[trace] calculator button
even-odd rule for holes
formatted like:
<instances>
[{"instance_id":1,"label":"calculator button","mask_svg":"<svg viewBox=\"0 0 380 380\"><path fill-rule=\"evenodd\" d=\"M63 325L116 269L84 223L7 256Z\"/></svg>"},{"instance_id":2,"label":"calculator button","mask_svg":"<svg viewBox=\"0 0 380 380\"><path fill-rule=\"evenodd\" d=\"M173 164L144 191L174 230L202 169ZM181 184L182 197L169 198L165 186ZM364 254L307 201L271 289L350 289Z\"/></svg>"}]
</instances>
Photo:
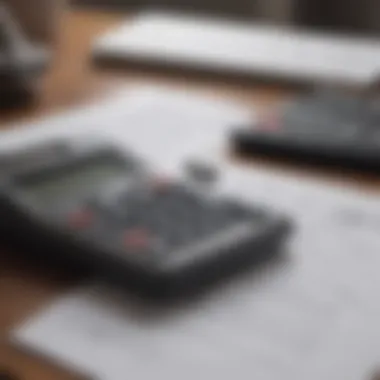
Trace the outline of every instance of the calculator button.
<instances>
[{"instance_id":1,"label":"calculator button","mask_svg":"<svg viewBox=\"0 0 380 380\"><path fill-rule=\"evenodd\" d=\"M165 192L171 188L173 184L172 180L170 178L162 176L163 177L157 177L153 179L152 184L153 190L160 193L163 192Z\"/></svg>"},{"instance_id":2,"label":"calculator button","mask_svg":"<svg viewBox=\"0 0 380 380\"><path fill-rule=\"evenodd\" d=\"M199 183L211 183L216 180L218 176L218 172L216 168L209 165L194 161L186 162L185 170L190 179L195 181Z\"/></svg>"},{"instance_id":3,"label":"calculator button","mask_svg":"<svg viewBox=\"0 0 380 380\"><path fill-rule=\"evenodd\" d=\"M260 129L266 132L275 132L279 131L282 127L282 122L281 118L277 115L272 115L270 116L264 117L260 124Z\"/></svg>"},{"instance_id":4,"label":"calculator button","mask_svg":"<svg viewBox=\"0 0 380 380\"><path fill-rule=\"evenodd\" d=\"M89 209L84 209L79 209L72 212L68 215L68 224L71 228L78 229L83 229L87 228L91 226L95 218L94 213Z\"/></svg>"},{"instance_id":5,"label":"calculator button","mask_svg":"<svg viewBox=\"0 0 380 380\"><path fill-rule=\"evenodd\" d=\"M151 240L150 235L146 229L142 228L133 228L125 231L123 237L123 244L126 249L134 251L139 251L146 250L150 245Z\"/></svg>"}]
</instances>

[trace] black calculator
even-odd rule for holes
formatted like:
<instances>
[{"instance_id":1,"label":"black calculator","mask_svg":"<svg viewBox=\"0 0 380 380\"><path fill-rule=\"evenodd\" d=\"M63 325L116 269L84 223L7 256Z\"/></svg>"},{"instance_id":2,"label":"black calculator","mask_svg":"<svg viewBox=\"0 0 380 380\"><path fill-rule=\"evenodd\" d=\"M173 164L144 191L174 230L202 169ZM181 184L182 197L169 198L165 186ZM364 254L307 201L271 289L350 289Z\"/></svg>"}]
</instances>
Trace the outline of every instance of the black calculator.
<instances>
[{"instance_id":1,"label":"black calculator","mask_svg":"<svg viewBox=\"0 0 380 380\"><path fill-rule=\"evenodd\" d=\"M243 154L261 154L326 165L357 169L373 170L377 171L380 167L380 102L373 97L366 97L360 94L347 93L338 91L316 91L285 103L275 109L271 110L254 125L238 129L232 136L232 142L234 149Z\"/></svg>"},{"instance_id":2,"label":"black calculator","mask_svg":"<svg viewBox=\"0 0 380 380\"><path fill-rule=\"evenodd\" d=\"M225 276L267 260L280 252L291 230L290 219L259 205L249 205L235 199L226 199L198 190L193 181L177 180L159 174L132 154L111 144L83 144L69 140L65 142L52 143L13 153L0 159L6 163L0 183L0 207L2 214L1 230L3 234L37 249L38 253L46 261L60 265L72 264L88 269L95 275L147 296L175 296L193 292ZM37 254L34 249L24 254Z\"/></svg>"}]
</instances>

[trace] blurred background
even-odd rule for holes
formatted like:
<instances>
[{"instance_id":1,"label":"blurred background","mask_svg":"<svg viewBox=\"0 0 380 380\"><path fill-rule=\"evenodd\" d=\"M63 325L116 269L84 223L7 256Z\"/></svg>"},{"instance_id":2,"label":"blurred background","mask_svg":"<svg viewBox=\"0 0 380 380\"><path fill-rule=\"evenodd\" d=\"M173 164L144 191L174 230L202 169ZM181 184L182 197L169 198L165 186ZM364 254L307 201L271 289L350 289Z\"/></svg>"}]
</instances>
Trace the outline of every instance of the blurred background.
<instances>
[{"instance_id":1,"label":"blurred background","mask_svg":"<svg viewBox=\"0 0 380 380\"><path fill-rule=\"evenodd\" d=\"M122 9L133 7L163 7L173 9L246 18L273 23L308 26L332 30L336 29L348 31L363 32L380 32L380 0L374 0L74 0L72 4L91 6L106 7L114 9Z\"/></svg>"}]
</instances>

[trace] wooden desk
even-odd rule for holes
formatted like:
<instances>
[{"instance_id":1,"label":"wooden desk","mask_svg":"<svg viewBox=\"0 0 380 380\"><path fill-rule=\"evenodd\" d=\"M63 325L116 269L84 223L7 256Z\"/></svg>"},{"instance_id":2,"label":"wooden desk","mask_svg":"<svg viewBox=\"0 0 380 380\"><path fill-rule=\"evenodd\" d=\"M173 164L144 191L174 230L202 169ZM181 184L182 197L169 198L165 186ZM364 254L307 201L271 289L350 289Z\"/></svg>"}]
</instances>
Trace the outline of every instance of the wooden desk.
<instances>
[{"instance_id":1,"label":"wooden desk","mask_svg":"<svg viewBox=\"0 0 380 380\"><path fill-rule=\"evenodd\" d=\"M289 94L289 89L260 84L253 85L229 84L216 81L186 77L171 77L167 75L133 70L111 72L99 71L89 65L88 58L90 43L94 37L116 24L124 17L105 13L71 12L64 16L56 57L52 66L43 83L41 101L32 109L20 111L11 115L0 115L0 125L6 129L6 122L17 121L48 114L91 99L107 92L111 92L117 87L139 83L149 83L170 85L174 87L185 87L222 97L232 98L248 105L266 106ZM21 320L45 305L50 300L69 286L71 281L67 278L38 270L27 268L11 259L7 251L0 255L0 337L0 367L9 368L26 380L74 379L75 376L49 365L43 360L22 353L10 347L6 342L6 333ZM252 165L264 165L270 170L280 170L294 172L301 176L316 176L332 182L342 181L372 191L380 190L380 180L369 176L328 173L315 169L303 170L293 166L262 159L258 159L247 164Z\"/></svg>"}]
</instances>

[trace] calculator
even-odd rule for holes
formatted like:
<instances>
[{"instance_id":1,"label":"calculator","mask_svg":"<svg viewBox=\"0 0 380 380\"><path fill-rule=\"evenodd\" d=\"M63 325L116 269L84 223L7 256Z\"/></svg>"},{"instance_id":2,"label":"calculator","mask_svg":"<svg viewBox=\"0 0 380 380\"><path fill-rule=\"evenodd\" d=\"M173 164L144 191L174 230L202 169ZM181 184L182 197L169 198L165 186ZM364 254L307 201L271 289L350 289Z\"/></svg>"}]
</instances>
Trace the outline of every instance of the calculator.
<instances>
[{"instance_id":1,"label":"calculator","mask_svg":"<svg viewBox=\"0 0 380 380\"><path fill-rule=\"evenodd\" d=\"M0 162L5 163L0 182L0 207L3 217L0 226L0 234L35 249L26 249L24 254L33 259L35 254L49 263L64 267L72 265L83 268L98 277L143 296L164 297L178 296L192 293L233 274L264 262L280 253L292 229L290 219L259 204L247 204L237 199L227 199L197 188L193 180L171 178L158 172L133 154L110 143L83 144L77 139L47 143L0 157ZM191 166L193 172L200 173L203 179L208 172Z\"/></svg>"},{"instance_id":2,"label":"calculator","mask_svg":"<svg viewBox=\"0 0 380 380\"><path fill-rule=\"evenodd\" d=\"M235 150L246 155L253 155L257 154L287 158L300 161L353 169L361 169L377 171L380 167L380 102L374 97L366 97L359 94L352 94L336 91L317 91L307 95L303 95L293 100L286 102L279 107L271 110L254 125L236 129L232 137L232 144Z\"/></svg>"}]
</instances>

